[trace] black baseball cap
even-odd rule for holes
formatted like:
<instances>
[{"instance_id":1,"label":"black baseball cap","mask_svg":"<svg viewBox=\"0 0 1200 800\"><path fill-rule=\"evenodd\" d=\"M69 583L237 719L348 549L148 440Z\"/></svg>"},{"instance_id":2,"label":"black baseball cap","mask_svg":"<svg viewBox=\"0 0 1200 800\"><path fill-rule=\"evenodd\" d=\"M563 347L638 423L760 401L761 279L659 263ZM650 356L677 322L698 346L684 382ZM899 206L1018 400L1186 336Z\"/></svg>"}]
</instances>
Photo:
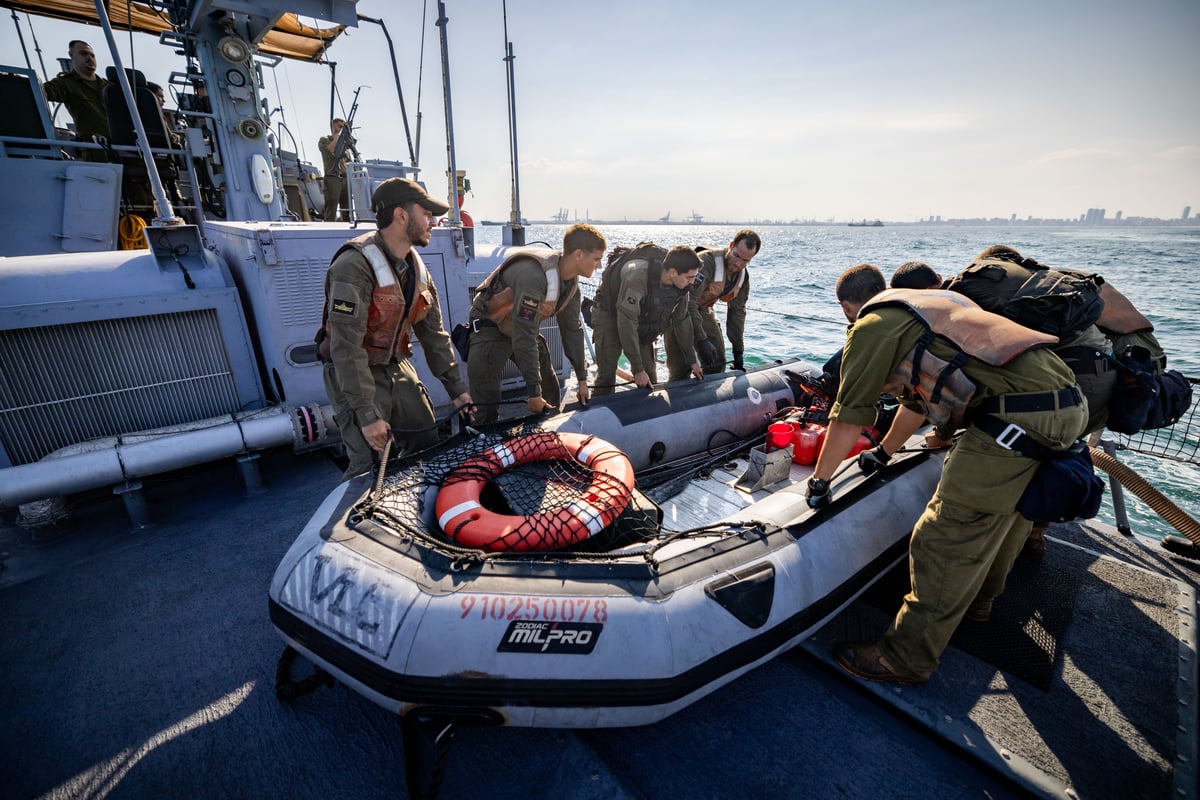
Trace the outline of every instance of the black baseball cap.
<instances>
[{"instance_id":1,"label":"black baseball cap","mask_svg":"<svg viewBox=\"0 0 1200 800\"><path fill-rule=\"evenodd\" d=\"M374 214L386 208L399 205L407 205L414 202L418 203L436 215L443 215L449 211L449 205L431 197L420 184L405 178L394 177L384 181L373 191L371 209Z\"/></svg>"}]
</instances>

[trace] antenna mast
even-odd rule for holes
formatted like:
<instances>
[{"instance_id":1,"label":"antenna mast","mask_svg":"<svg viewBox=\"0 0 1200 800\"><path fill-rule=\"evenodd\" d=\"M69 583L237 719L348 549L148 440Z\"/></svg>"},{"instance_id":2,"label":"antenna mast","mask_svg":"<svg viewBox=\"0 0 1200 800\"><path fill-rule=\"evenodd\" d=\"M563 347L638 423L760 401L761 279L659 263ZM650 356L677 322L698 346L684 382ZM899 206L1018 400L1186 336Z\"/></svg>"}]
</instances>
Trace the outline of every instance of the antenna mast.
<instances>
[{"instance_id":1,"label":"antenna mast","mask_svg":"<svg viewBox=\"0 0 1200 800\"><path fill-rule=\"evenodd\" d=\"M524 229L520 209L518 154L516 122L514 58L513 44L509 41L507 27L507 4L503 0L503 22L507 68L507 80L509 111L510 165L512 178L510 219L506 230L510 233L511 241L505 244L521 245L525 243Z\"/></svg>"}]
</instances>

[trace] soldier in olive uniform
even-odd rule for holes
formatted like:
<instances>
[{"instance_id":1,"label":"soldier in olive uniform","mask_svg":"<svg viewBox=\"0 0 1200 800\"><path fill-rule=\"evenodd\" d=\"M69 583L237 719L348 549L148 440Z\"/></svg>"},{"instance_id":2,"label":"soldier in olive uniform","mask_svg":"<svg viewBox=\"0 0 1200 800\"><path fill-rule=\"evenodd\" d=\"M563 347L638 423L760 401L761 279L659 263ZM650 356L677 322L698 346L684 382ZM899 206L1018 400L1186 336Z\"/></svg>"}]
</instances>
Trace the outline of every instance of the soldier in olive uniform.
<instances>
[{"instance_id":1,"label":"soldier in olive uniform","mask_svg":"<svg viewBox=\"0 0 1200 800\"><path fill-rule=\"evenodd\" d=\"M74 121L76 139L80 141L91 141L95 135L107 139L111 134L103 100L103 91L108 82L97 75L97 63L95 53L89 44L80 40L72 40L69 44L69 53L73 66L72 71L63 73L42 85L47 100L64 104ZM97 149L80 150L77 157L81 160L99 162L107 161L104 151Z\"/></svg>"},{"instance_id":2,"label":"soldier in olive uniform","mask_svg":"<svg viewBox=\"0 0 1200 800\"><path fill-rule=\"evenodd\" d=\"M346 177L346 168L350 155L350 147L346 148L340 159L335 160L336 143L343 128L347 123L344 119L335 118L330 123L331 134L320 138L318 144L322 156L324 173L323 183L324 193L324 204L322 216L324 221L333 221L338 219L338 206L342 207L341 222L349 221L349 201Z\"/></svg>"},{"instance_id":3,"label":"soldier in olive uniform","mask_svg":"<svg viewBox=\"0 0 1200 800\"><path fill-rule=\"evenodd\" d=\"M889 288L926 289L940 288L943 282L941 276L928 264L918 261L911 261L903 264L894 271L889 283Z\"/></svg>"},{"instance_id":4,"label":"soldier in olive uniform","mask_svg":"<svg viewBox=\"0 0 1200 800\"><path fill-rule=\"evenodd\" d=\"M1015 507L1041 462L1018 451L1031 452L1023 442L1052 451L1065 450L1084 431L1089 411L1071 370L1045 346L1056 339L983 310L963 296L944 290L893 289L876 295L883 286L882 274L872 265L858 265L838 280L838 299L852 323L843 352L841 379L822 450L808 485L808 505L818 509L830 503L830 480L865 426L872 423L880 391L895 394L907 411L897 416L879 448L859 454L859 467L871 473L887 462L925 417L947 429L967 428L950 451L934 495L913 530L909 559L912 589L880 642L837 644L835 661L850 673L868 680L923 684L938 667L939 658L962 618L985 622L1032 525ZM1021 432L1019 441L1000 444L990 429Z\"/></svg>"},{"instance_id":5,"label":"soldier in olive uniform","mask_svg":"<svg viewBox=\"0 0 1200 800\"><path fill-rule=\"evenodd\" d=\"M478 287L470 313L471 328L467 373L473 398L479 406L476 421L483 424L495 421L499 414L501 373L510 359L520 368L526 387L528 412L539 413L559 405L561 396L558 377L551 362L546 340L538 331L542 320L555 316L566 355L573 367L578 381L577 397L585 405L589 399L583 333L580 320L581 300L577 277L590 278L600 266L607 243L598 230L587 224L575 224L565 231L561 252L546 248L522 248L513 252Z\"/></svg>"},{"instance_id":6,"label":"soldier in olive uniform","mask_svg":"<svg viewBox=\"0 0 1200 800\"><path fill-rule=\"evenodd\" d=\"M726 364L726 343L713 307L719 300L727 303L726 326L732 357L731 370L743 370L744 332L747 303L750 291L748 264L761 248L761 239L753 230L743 229L737 232L727 248L696 247L701 260L701 268L690 290L689 313L696 353L700 353L704 374L724 373ZM672 381L686 378L691 371L687 358L693 349L691 343L668 331L663 335L669 376Z\"/></svg>"},{"instance_id":7,"label":"soldier in olive uniform","mask_svg":"<svg viewBox=\"0 0 1200 800\"><path fill-rule=\"evenodd\" d=\"M692 352L692 324L688 312L689 289L700 270L700 260L696 253L683 244L668 251L655 245L643 244L616 260L607 267L597 292L592 313L597 363L595 396L610 394L614 390L617 362L623 352L629 362L635 384L640 387L648 387L657 380L654 351L655 339L667 329L673 330L679 341L688 343L688 352ZM704 377L698 358L692 356L691 374L698 378Z\"/></svg>"},{"instance_id":8,"label":"soldier in olive uniform","mask_svg":"<svg viewBox=\"0 0 1200 800\"><path fill-rule=\"evenodd\" d=\"M433 405L411 361L411 335L417 336L431 372L438 378L457 408L470 410L472 399L462 379L448 334L444 331L436 287L413 245L427 246L435 217L446 212L449 206L429 196L419 184L399 177L383 181L371 196L379 230L350 240L335 254L326 277L324 319L318 347L325 365L324 382L349 459L345 480L373 468L373 452L381 452L394 433L407 453L438 443Z\"/></svg>"}]
</instances>

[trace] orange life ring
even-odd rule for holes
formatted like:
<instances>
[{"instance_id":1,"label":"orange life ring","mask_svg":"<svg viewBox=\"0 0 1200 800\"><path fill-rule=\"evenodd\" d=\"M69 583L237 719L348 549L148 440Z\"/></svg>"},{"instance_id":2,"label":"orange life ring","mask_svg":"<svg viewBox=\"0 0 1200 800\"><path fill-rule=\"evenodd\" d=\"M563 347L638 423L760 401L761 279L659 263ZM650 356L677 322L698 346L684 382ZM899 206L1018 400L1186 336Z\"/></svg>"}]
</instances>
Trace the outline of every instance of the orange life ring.
<instances>
[{"instance_id":1,"label":"orange life ring","mask_svg":"<svg viewBox=\"0 0 1200 800\"><path fill-rule=\"evenodd\" d=\"M557 549L580 542L598 533L614 521L628 505L635 480L634 470L629 460L618 448L596 437L579 434L542 431L503 442L466 461L448 476L439 490L435 504L436 515L444 533L460 544L495 551L506 550L519 551ZM536 461L573 459L595 471L591 484L577 500L565 506L527 516L498 514L483 507L479 498L486 485L510 467Z\"/></svg>"}]
</instances>

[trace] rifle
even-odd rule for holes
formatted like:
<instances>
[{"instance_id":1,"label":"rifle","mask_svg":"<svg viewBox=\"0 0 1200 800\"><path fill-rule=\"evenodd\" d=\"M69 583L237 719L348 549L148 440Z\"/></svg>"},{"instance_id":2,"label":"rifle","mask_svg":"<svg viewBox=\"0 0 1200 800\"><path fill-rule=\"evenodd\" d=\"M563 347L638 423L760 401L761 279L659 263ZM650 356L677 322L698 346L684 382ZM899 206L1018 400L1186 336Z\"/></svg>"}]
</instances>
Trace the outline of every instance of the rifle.
<instances>
[{"instance_id":1,"label":"rifle","mask_svg":"<svg viewBox=\"0 0 1200 800\"><path fill-rule=\"evenodd\" d=\"M359 94L364 87L360 86L355 91L351 108L346 121L340 131L333 150L333 157L334 163L340 166L345 153L348 149L353 159L356 163L361 160L355 147L351 132L352 126L358 103Z\"/></svg>"}]
</instances>

